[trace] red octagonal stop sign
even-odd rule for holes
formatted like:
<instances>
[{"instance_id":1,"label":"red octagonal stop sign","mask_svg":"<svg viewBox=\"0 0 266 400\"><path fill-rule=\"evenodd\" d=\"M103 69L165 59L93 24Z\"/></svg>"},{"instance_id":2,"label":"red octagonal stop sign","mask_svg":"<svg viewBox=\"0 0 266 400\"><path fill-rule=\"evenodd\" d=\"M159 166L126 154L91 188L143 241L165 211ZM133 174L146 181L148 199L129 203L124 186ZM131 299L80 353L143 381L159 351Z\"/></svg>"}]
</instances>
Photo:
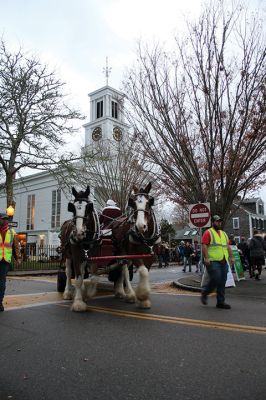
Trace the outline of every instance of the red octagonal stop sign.
<instances>
[{"instance_id":1,"label":"red octagonal stop sign","mask_svg":"<svg viewBox=\"0 0 266 400\"><path fill-rule=\"evenodd\" d=\"M200 228L207 226L210 226L210 207L209 203L200 203L196 204L193 204L189 206L189 218L191 225Z\"/></svg>"}]
</instances>

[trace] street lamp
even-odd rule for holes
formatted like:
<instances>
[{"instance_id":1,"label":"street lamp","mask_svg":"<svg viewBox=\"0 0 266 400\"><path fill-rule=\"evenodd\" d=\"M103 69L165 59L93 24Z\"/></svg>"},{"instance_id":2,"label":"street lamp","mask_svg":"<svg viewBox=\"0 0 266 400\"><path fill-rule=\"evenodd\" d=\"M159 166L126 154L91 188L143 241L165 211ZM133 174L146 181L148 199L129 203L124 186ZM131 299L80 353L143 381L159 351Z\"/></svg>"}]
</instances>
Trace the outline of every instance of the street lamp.
<instances>
[{"instance_id":1,"label":"street lamp","mask_svg":"<svg viewBox=\"0 0 266 400\"><path fill-rule=\"evenodd\" d=\"M9 218L10 222L11 221L13 220L14 212L15 214L15 209L13 205L8 205L10 206L6 209L6 213Z\"/></svg>"}]
</instances>

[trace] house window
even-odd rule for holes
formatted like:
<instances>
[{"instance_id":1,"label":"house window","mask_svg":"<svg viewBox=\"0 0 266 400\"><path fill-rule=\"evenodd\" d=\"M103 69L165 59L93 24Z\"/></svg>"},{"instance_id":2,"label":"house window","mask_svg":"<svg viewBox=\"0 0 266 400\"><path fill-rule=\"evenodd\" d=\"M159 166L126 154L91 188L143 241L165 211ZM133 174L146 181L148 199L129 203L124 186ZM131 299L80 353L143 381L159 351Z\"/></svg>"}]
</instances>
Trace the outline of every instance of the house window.
<instances>
[{"instance_id":1,"label":"house window","mask_svg":"<svg viewBox=\"0 0 266 400\"><path fill-rule=\"evenodd\" d=\"M103 101L100 101L96 103L96 117L99 118L103 117Z\"/></svg>"},{"instance_id":2,"label":"house window","mask_svg":"<svg viewBox=\"0 0 266 400\"><path fill-rule=\"evenodd\" d=\"M112 102L112 117L117 119L118 117L118 106L117 102L113 101Z\"/></svg>"},{"instance_id":3,"label":"house window","mask_svg":"<svg viewBox=\"0 0 266 400\"><path fill-rule=\"evenodd\" d=\"M31 194L33 195L28 195L27 202L27 215L26 226L26 230L33 230L34 228L35 207L35 194Z\"/></svg>"},{"instance_id":4,"label":"house window","mask_svg":"<svg viewBox=\"0 0 266 400\"><path fill-rule=\"evenodd\" d=\"M235 217L237 218L233 218L233 229L239 229L239 217Z\"/></svg>"},{"instance_id":5,"label":"house window","mask_svg":"<svg viewBox=\"0 0 266 400\"><path fill-rule=\"evenodd\" d=\"M52 191L52 207L51 224L51 228L55 228L60 227L60 220L61 202L61 190L59 189Z\"/></svg>"}]
</instances>

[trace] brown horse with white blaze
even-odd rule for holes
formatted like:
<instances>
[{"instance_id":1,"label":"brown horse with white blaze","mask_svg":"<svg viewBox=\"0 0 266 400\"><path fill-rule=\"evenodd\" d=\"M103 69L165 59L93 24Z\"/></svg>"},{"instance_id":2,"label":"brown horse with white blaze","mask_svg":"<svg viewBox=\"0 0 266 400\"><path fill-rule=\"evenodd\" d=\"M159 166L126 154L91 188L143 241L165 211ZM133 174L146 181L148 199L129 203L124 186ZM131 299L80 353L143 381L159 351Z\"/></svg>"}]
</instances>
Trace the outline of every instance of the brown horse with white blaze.
<instances>
[{"instance_id":1,"label":"brown horse with white blaze","mask_svg":"<svg viewBox=\"0 0 266 400\"><path fill-rule=\"evenodd\" d=\"M139 281L135 293L130 283L128 270L128 266L125 261L122 269L122 273L115 285L115 291L117 296L123 297L130 302L137 300L137 305L141 308L151 308L150 295L149 270L153 260L153 246L161 242L159 230L152 207L154 204L154 198L149 195L151 187L151 182L144 188L138 188L134 186L128 201L128 205L130 209L130 214L128 219L122 217L114 222L112 226L112 232L114 244L117 254L122 255L136 255L140 254L140 258L134 259L134 265L137 269L139 274ZM141 258L141 254L151 254L151 258Z\"/></svg>"},{"instance_id":2,"label":"brown horse with white blaze","mask_svg":"<svg viewBox=\"0 0 266 400\"><path fill-rule=\"evenodd\" d=\"M68 300L73 298L72 311L85 311L87 306L83 298L85 291L83 280L84 280L85 269L87 262L87 252L96 248L100 239L100 226L98 216L94 209L93 203L89 201L90 188L88 186L85 192L83 191L77 192L75 188L72 188L72 193L74 197L74 202L68 204L68 211L73 213L73 219L65 221L62 226L60 235L61 237L62 255L65 260L66 272L66 285L63 297L64 299ZM88 297L92 297L96 290L96 286L97 282L92 281L88 286ZM72 266L73 266L75 277L75 286L74 295L71 284Z\"/></svg>"}]
</instances>

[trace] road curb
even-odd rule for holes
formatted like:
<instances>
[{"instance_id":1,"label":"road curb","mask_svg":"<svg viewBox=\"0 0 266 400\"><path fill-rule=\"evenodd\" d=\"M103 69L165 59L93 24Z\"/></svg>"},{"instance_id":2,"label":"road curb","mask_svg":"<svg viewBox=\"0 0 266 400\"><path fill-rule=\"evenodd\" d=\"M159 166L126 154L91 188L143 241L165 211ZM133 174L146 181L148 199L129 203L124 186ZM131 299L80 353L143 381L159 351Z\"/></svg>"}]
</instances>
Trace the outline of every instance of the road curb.
<instances>
[{"instance_id":1,"label":"road curb","mask_svg":"<svg viewBox=\"0 0 266 400\"><path fill-rule=\"evenodd\" d=\"M190 291L197 292L201 292L201 288L199 287L192 286L184 284L183 284L178 281L177 282L173 281L173 286L179 289L189 290Z\"/></svg>"}]
</instances>

